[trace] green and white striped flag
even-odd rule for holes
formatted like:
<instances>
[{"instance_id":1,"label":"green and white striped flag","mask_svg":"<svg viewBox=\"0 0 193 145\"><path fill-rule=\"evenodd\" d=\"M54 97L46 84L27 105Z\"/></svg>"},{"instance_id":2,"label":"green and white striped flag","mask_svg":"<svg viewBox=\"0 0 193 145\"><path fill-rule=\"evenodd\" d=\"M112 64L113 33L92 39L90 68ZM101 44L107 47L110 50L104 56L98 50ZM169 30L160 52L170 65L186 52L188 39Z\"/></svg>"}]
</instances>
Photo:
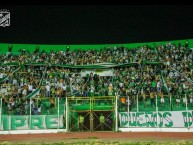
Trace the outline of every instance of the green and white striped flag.
<instances>
[{"instance_id":1,"label":"green and white striped flag","mask_svg":"<svg viewBox=\"0 0 193 145\"><path fill-rule=\"evenodd\" d=\"M43 78L45 74L46 71L45 70L39 83L39 84L38 88L33 91L33 92L26 96L27 99L29 99L33 98L37 96L37 93L38 95L41 89L41 86L43 82Z\"/></svg>"},{"instance_id":2,"label":"green and white striped flag","mask_svg":"<svg viewBox=\"0 0 193 145\"><path fill-rule=\"evenodd\" d=\"M42 85L43 81L43 76L45 75L43 75L39 83L39 87Z\"/></svg>"},{"instance_id":3,"label":"green and white striped flag","mask_svg":"<svg viewBox=\"0 0 193 145\"><path fill-rule=\"evenodd\" d=\"M0 78L0 83L4 82L6 79L7 78L10 76L8 75L6 76L1 79ZM15 71L12 72L13 74L17 72L18 72L18 70L22 67L17 68Z\"/></svg>"},{"instance_id":4,"label":"green and white striped flag","mask_svg":"<svg viewBox=\"0 0 193 145\"><path fill-rule=\"evenodd\" d=\"M33 91L33 92L26 96L27 100L28 99L31 98L29 99L36 97L37 94L39 94L43 80L43 77L42 77L39 83L39 87Z\"/></svg>"},{"instance_id":5,"label":"green and white striped flag","mask_svg":"<svg viewBox=\"0 0 193 145\"><path fill-rule=\"evenodd\" d=\"M164 77L163 79L162 70L161 72L161 76L163 84L169 94L169 90L166 82L165 81Z\"/></svg>"},{"instance_id":6,"label":"green and white striped flag","mask_svg":"<svg viewBox=\"0 0 193 145\"><path fill-rule=\"evenodd\" d=\"M33 91L33 92L26 96L27 99L30 99L36 97L37 93L38 95L40 91L40 87L38 87L38 88Z\"/></svg>"}]
</instances>

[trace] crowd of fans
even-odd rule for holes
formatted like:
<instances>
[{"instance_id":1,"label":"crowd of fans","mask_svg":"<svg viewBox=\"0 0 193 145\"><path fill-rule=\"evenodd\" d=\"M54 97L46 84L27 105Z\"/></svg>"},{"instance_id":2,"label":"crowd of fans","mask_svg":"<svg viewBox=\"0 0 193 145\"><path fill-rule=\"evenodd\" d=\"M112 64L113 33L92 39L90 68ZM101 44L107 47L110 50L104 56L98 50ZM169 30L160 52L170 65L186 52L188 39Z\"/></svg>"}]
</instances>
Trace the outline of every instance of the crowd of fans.
<instances>
[{"instance_id":1,"label":"crowd of fans","mask_svg":"<svg viewBox=\"0 0 193 145\"><path fill-rule=\"evenodd\" d=\"M149 48L148 45L133 49L129 49L122 46L120 47L113 47L97 50L76 50L72 51L68 49L65 51L54 51L52 50L48 53L44 51L40 51L38 47L32 54L28 51L22 50L20 55L1 55L0 59L0 63L5 64L15 62L19 62L19 66L1 65L0 69L1 95L3 99L3 104L9 114L14 111L16 115L28 114L30 104L32 109L32 114L41 114L42 106L42 98L48 98L50 102L50 107L52 110L55 106L55 98L65 98L71 96L79 97L106 96L118 96L119 100L119 111L131 110L136 104L136 100L139 99L144 105L144 107L148 107L148 99L150 102L152 107L156 107L155 98L157 95L160 99L160 104L164 106L166 95L168 99L171 94L174 99L175 97L177 107L180 107L180 100L186 105L186 102L193 106L193 85L191 82L193 75L191 66L193 61L193 51L188 46L188 42L184 45L179 44L178 46L167 42L166 45L161 45L154 48ZM76 69L53 66L49 65L49 64L78 65L86 65L100 63L102 62L108 62L116 64L125 64L132 63L132 66L120 67L114 67L113 70L114 76L103 76L93 73L87 74L86 77L81 77L80 73L81 69ZM34 98L31 102L26 97L37 89L40 86L40 91L37 95L38 100ZM40 62L48 64L48 65L25 65L25 63L40 63ZM146 64L146 62L159 62L155 64ZM19 71L15 71L20 67Z\"/></svg>"},{"instance_id":2,"label":"crowd of fans","mask_svg":"<svg viewBox=\"0 0 193 145\"><path fill-rule=\"evenodd\" d=\"M170 43L168 43L164 46L158 47L159 56L160 61L164 63L162 67L162 72L166 82L168 86L168 89L169 93L176 97L176 102L178 107L180 107L180 101L182 100L185 107L186 102L190 103L191 105L193 104L193 100L192 81L193 76L192 69L190 66L192 66L193 60L193 50L189 49L188 44L187 42L183 47L179 42L178 46L176 46Z\"/></svg>"},{"instance_id":3,"label":"crowd of fans","mask_svg":"<svg viewBox=\"0 0 193 145\"><path fill-rule=\"evenodd\" d=\"M1 62L5 63L14 62L33 63L41 63L39 62L46 63L58 64L71 65L86 65L105 62L113 63L117 64L121 64L133 62L138 62L141 58L145 59L149 61L156 61L157 59L157 54L155 50L146 46L141 47L133 49L128 49L123 46L119 47L114 46L98 50L86 50L78 49L71 51L68 49L65 51L56 51L50 50L50 52L46 52L45 50L40 51L38 46L35 51L31 53L31 52L24 49L21 50L21 54L19 55L2 55L0 59L0 63Z\"/></svg>"}]
</instances>

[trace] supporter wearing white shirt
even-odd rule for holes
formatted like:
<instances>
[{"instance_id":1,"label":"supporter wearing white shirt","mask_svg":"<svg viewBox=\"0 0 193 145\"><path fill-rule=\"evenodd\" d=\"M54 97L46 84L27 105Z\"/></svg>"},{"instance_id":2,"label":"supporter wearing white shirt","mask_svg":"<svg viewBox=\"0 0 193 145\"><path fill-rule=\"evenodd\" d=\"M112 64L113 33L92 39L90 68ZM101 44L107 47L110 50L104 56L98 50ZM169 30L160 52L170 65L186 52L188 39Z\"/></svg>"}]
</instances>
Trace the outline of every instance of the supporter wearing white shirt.
<instances>
[{"instance_id":1,"label":"supporter wearing white shirt","mask_svg":"<svg viewBox=\"0 0 193 145\"><path fill-rule=\"evenodd\" d=\"M42 111L41 105L39 105L37 111L39 116L40 114L41 116L41 109Z\"/></svg>"},{"instance_id":2,"label":"supporter wearing white shirt","mask_svg":"<svg viewBox=\"0 0 193 145\"><path fill-rule=\"evenodd\" d=\"M67 86L65 84L64 84L62 88L64 92L65 90L66 92Z\"/></svg>"},{"instance_id":3,"label":"supporter wearing white shirt","mask_svg":"<svg viewBox=\"0 0 193 145\"><path fill-rule=\"evenodd\" d=\"M50 97L50 85L48 83L46 86L46 96L49 97Z\"/></svg>"},{"instance_id":4,"label":"supporter wearing white shirt","mask_svg":"<svg viewBox=\"0 0 193 145\"><path fill-rule=\"evenodd\" d=\"M63 88L63 83L59 83L59 87Z\"/></svg>"},{"instance_id":5,"label":"supporter wearing white shirt","mask_svg":"<svg viewBox=\"0 0 193 145\"><path fill-rule=\"evenodd\" d=\"M122 88L124 84L121 82L119 84L120 89L121 88Z\"/></svg>"},{"instance_id":6,"label":"supporter wearing white shirt","mask_svg":"<svg viewBox=\"0 0 193 145\"><path fill-rule=\"evenodd\" d=\"M171 78L174 76L173 72L170 72L169 75L170 79Z\"/></svg>"},{"instance_id":7,"label":"supporter wearing white shirt","mask_svg":"<svg viewBox=\"0 0 193 145\"><path fill-rule=\"evenodd\" d=\"M0 79L4 77L4 74L2 73L0 73Z\"/></svg>"},{"instance_id":8,"label":"supporter wearing white shirt","mask_svg":"<svg viewBox=\"0 0 193 145\"><path fill-rule=\"evenodd\" d=\"M161 90L161 81L158 81L156 85L157 87L157 92L159 92L160 94Z\"/></svg>"},{"instance_id":9,"label":"supporter wearing white shirt","mask_svg":"<svg viewBox=\"0 0 193 145\"><path fill-rule=\"evenodd\" d=\"M27 94L27 90L25 89L23 89L22 94L22 95L24 98Z\"/></svg>"},{"instance_id":10,"label":"supporter wearing white shirt","mask_svg":"<svg viewBox=\"0 0 193 145\"><path fill-rule=\"evenodd\" d=\"M28 86L29 93L31 93L33 91L33 87L30 83Z\"/></svg>"},{"instance_id":11,"label":"supporter wearing white shirt","mask_svg":"<svg viewBox=\"0 0 193 145\"><path fill-rule=\"evenodd\" d=\"M17 79L14 78L13 80L13 84L17 85Z\"/></svg>"}]
</instances>

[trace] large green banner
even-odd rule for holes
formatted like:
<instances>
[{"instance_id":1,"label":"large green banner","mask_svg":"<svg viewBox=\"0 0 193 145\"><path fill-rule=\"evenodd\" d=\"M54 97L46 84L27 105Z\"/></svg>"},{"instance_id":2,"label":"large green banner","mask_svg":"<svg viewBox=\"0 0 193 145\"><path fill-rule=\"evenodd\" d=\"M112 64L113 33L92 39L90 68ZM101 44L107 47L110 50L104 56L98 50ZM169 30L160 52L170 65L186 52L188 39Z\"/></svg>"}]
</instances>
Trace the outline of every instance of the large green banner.
<instances>
[{"instance_id":1,"label":"large green banner","mask_svg":"<svg viewBox=\"0 0 193 145\"><path fill-rule=\"evenodd\" d=\"M59 117L56 115L32 115L31 117L28 115L24 116L26 115L12 116L2 115L0 127L0 130L27 130L32 129L30 130L48 129L64 129L65 124L65 120L63 115L60 115Z\"/></svg>"},{"instance_id":2,"label":"large green banner","mask_svg":"<svg viewBox=\"0 0 193 145\"><path fill-rule=\"evenodd\" d=\"M174 127L181 128L193 128L193 111L159 111L158 113L156 112L120 112L119 115L119 121L120 127L140 127L149 128L153 127L166 128L170 128Z\"/></svg>"}]
</instances>

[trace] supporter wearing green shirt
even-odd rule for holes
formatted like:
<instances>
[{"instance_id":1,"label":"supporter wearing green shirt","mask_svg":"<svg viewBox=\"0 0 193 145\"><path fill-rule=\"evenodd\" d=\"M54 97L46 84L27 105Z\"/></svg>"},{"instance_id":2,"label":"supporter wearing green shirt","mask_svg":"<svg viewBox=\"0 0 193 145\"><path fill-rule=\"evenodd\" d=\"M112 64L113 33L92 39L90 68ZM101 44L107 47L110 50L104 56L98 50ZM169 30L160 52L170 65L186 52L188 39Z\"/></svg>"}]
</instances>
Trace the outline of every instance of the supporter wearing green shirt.
<instances>
[{"instance_id":1,"label":"supporter wearing green shirt","mask_svg":"<svg viewBox=\"0 0 193 145\"><path fill-rule=\"evenodd\" d=\"M90 85L94 86L94 80L95 79L91 78L90 83Z\"/></svg>"},{"instance_id":2,"label":"supporter wearing green shirt","mask_svg":"<svg viewBox=\"0 0 193 145\"><path fill-rule=\"evenodd\" d=\"M100 118L100 123L101 131L104 131L104 129L105 117L104 116L101 112L100 116L99 120Z\"/></svg>"},{"instance_id":3,"label":"supporter wearing green shirt","mask_svg":"<svg viewBox=\"0 0 193 145\"><path fill-rule=\"evenodd\" d=\"M153 93L154 92L156 91L156 81L154 79L151 83L151 87Z\"/></svg>"},{"instance_id":4,"label":"supporter wearing green shirt","mask_svg":"<svg viewBox=\"0 0 193 145\"><path fill-rule=\"evenodd\" d=\"M84 123L84 117L85 116L81 115L79 117L79 131L83 131Z\"/></svg>"}]
</instances>

